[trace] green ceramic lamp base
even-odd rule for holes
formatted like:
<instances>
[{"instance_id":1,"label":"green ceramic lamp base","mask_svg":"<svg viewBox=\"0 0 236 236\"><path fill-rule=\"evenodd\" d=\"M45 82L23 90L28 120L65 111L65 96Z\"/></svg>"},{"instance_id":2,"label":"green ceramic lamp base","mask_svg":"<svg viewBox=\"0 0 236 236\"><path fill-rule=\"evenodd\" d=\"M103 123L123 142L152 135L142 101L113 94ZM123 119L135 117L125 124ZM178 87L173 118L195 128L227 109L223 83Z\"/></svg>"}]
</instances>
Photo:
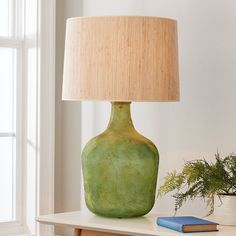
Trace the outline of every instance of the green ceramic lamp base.
<instances>
[{"instance_id":1,"label":"green ceramic lamp base","mask_svg":"<svg viewBox=\"0 0 236 236\"><path fill-rule=\"evenodd\" d=\"M131 119L129 102L112 102L112 111L110 121L108 127L105 131L88 142L82 153L82 162L86 203L88 208L94 213L102 216L119 218L136 217L147 214L152 208L155 200L156 184L158 171L159 159L158 151L154 144L135 130Z\"/></svg>"}]
</instances>

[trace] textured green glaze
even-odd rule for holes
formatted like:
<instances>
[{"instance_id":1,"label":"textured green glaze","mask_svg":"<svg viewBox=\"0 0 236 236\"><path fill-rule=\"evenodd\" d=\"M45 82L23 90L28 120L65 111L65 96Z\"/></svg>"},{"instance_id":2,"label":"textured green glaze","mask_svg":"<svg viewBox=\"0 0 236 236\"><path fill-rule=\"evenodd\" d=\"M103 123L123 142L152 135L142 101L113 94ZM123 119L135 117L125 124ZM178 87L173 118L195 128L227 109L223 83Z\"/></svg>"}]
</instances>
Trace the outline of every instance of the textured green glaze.
<instances>
[{"instance_id":1,"label":"textured green glaze","mask_svg":"<svg viewBox=\"0 0 236 236\"><path fill-rule=\"evenodd\" d=\"M108 217L115 217L120 218L140 216L144 215L152 209L155 200L156 184L159 160L158 150L152 142L137 132L134 128L130 114L130 103L126 102L112 102L112 111L110 121L108 127L103 133L89 141L85 147L82 154L82 162L86 203L88 208L96 214Z\"/></svg>"}]
</instances>

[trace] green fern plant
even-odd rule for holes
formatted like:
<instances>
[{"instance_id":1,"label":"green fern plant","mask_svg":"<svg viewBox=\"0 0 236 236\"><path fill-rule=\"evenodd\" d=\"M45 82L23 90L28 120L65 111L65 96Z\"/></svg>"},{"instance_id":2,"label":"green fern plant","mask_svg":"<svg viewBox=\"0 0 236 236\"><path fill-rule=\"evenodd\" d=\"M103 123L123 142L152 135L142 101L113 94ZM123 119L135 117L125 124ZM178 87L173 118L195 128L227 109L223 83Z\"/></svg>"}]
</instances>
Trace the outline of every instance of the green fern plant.
<instances>
[{"instance_id":1,"label":"green fern plant","mask_svg":"<svg viewBox=\"0 0 236 236\"><path fill-rule=\"evenodd\" d=\"M208 162L204 159L189 161L185 162L184 166L180 174L175 171L168 173L166 177L164 178L164 182L161 186L158 191L158 198L169 192L175 191L174 192L173 196L175 200L175 213L188 199L202 198L206 200L207 204L210 208L209 215L214 211L214 199L215 195L236 195L236 154L231 154L222 159L219 154L220 153L215 153L215 163Z\"/></svg>"}]
</instances>

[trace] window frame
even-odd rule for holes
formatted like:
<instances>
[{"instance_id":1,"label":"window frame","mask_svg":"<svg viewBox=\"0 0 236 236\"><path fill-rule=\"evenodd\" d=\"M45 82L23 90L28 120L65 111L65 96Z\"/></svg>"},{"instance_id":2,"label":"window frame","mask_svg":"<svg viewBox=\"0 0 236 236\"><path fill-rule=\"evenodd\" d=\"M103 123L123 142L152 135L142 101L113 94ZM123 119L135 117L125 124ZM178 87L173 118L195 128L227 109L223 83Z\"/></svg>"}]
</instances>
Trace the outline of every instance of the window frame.
<instances>
[{"instance_id":1,"label":"window frame","mask_svg":"<svg viewBox=\"0 0 236 236\"><path fill-rule=\"evenodd\" d=\"M0 138L9 137L15 138L15 148L13 151L15 154L13 166L14 172L13 177L15 184L15 189L13 189L15 197L13 205L15 215L14 217L15 219L10 221L0 222L1 235L3 230L4 233L22 231L22 221L21 223L22 215L22 204L16 204L22 201L22 190L18 187L23 185L21 162L22 163L23 144L21 139L22 135L22 118L24 107L23 109L22 102L22 60L23 40L21 32L23 31L23 13L23 4L22 6L23 1L19 0L12 0L11 9L12 14L11 21L12 27L10 36L0 36L0 47L4 48L15 49L16 51L16 56L15 60L16 64L15 71L15 82L14 86L16 90L14 96L16 96L14 100L15 111L15 117L16 121L15 126L15 131L9 132L0 132Z\"/></svg>"},{"instance_id":2,"label":"window frame","mask_svg":"<svg viewBox=\"0 0 236 236\"><path fill-rule=\"evenodd\" d=\"M37 0L40 2L39 7L39 25L40 33L39 37L40 57L40 70L39 68L40 74L40 135L39 139L40 145L40 160L38 166L38 196L37 216L47 214L54 213L54 192L55 182L54 178L55 174L55 105L55 46L56 38L55 40L56 30L56 0ZM54 227L37 223L37 235L41 235L54 236Z\"/></svg>"},{"instance_id":3,"label":"window frame","mask_svg":"<svg viewBox=\"0 0 236 236\"><path fill-rule=\"evenodd\" d=\"M36 215L54 213L54 155L55 111L55 23L56 0L37 0L37 29L35 37L36 41L37 59L37 76L38 80L37 85L37 147L40 147L37 154L36 173L36 207ZM27 94L25 63L26 62L24 50L24 35L19 33L24 31L24 26L23 21L25 14L25 0L14 0L12 5L18 13L13 15L17 15L13 21L13 30L14 34L10 37L0 37L0 47L14 47L17 51L17 56L16 60L18 61L16 71L18 84L17 86L16 113L18 117L16 120L16 131L18 138L16 138L16 151L18 156L16 159L16 180L18 181L16 184L16 221L0 223L0 235L32 235L26 223L26 182L25 169L27 164L25 159L27 140L26 123L25 119L27 116L27 99L25 94ZM35 229L36 235L45 235L49 236L54 235L54 228L51 226L44 226L35 223Z\"/></svg>"}]
</instances>

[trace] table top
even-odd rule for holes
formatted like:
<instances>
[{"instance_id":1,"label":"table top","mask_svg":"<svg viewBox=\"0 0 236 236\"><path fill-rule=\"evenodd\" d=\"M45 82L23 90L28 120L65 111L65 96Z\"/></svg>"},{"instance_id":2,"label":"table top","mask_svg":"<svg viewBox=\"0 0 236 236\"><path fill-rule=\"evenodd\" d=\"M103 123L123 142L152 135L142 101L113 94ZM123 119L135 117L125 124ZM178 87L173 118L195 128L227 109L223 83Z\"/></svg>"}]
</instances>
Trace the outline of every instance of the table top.
<instances>
[{"instance_id":1,"label":"table top","mask_svg":"<svg viewBox=\"0 0 236 236\"><path fill-rule=\"evenodd\" d=\"M138 236L174 236L183 235L183 234L166 228L162 227L156 225L156 221L157 215L152 213L145 216L137 218L121 219L106 218L95 215L89 212L83 211L77 211L73 212L69 212L38 216L36 220L41 223L55 225L62 225L75 228L106 232L113 233L129 235ZM232 226L218 226L219 231L217 232L191 233L185 233L184 232L184 236L236 236L236 227Z\"/></svg>"}]
</instances>

